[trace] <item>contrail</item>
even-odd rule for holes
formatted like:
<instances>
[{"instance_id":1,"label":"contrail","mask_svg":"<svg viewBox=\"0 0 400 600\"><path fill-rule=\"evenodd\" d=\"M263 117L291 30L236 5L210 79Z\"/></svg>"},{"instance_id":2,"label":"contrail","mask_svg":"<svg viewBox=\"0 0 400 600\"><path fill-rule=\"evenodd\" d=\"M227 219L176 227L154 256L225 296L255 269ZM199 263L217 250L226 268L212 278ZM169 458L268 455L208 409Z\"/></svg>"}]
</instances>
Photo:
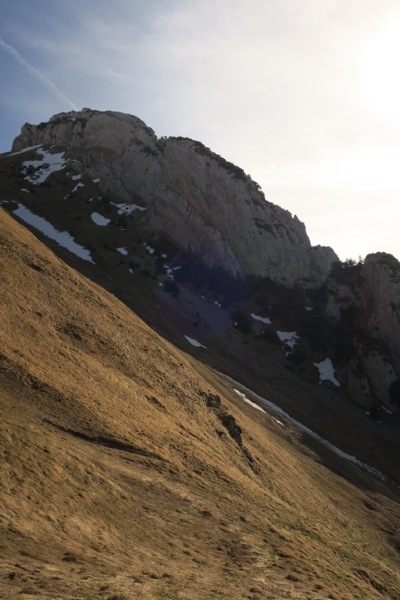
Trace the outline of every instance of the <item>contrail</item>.
<instances>
[{"instance_id":1,"label":"contrail","mask_svg":"<svg viewBox=\"0 0 400 600\"><path fill-rule=\"evenodd\" d=\"M78 110L78 108L73 101L70 100L54 83L22 57L16 49L4 41L0 35L0 47L2 48L9 54L22 66L32 75L40 81L57 97L68 105L68 106L74 110Z\"/></svg>"}]
</instances>

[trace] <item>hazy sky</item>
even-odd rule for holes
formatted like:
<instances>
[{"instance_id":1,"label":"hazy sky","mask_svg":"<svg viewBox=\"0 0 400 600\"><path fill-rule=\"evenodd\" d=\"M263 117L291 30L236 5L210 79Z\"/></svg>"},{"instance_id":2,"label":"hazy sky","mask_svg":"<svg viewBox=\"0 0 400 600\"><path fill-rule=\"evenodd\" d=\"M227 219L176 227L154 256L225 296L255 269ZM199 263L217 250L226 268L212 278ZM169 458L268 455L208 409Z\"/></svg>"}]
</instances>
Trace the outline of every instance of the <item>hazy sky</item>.
<instances>
[{"instance_id":1,"label":"hazy sky","mask_svg":"<svg viewBox=\"0 0 400 600\"><path fill-rule=\"evenodd\" d=\"M83 107L116 110L137 115L160 135L180 135L197 139L242 168L263 187L267 199L289 210L305 223L312 243L332 246L341 258L365 256L368 252L385 251L400 257L400 0L112 0L3 0L0 27L0 152L7 151L23 123L45 121L55 113Z\"/></svg>"}]
</instances>

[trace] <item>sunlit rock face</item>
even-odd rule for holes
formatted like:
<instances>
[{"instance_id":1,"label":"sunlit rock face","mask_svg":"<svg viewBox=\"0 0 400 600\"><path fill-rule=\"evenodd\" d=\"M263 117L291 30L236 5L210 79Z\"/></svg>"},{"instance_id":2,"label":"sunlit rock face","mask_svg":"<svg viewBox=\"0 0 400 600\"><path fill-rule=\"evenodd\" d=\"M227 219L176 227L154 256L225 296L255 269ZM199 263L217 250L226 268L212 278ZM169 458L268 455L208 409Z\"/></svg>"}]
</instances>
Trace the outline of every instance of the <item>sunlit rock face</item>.
<instances>
[{"instance_id":1,"label":"sunlit rock face","mask_svg":"<svg viewBox=\"0 0 400 600\"><path fill-rule=\"evenodd\" d=\"M246 276L267 277L290 288L299 280L322 281L337 257L331 249L312 248L303 223L287 211L267 201L257 184L239 168L215 154L198 142L184 138L157 138L153 131L136 117L116 112L103 112L85 109L78 112L62 113L37 126L26 124L14 142L13 151L39 144L66 149L68 157L79 161L83 173L99 179L102 192L119 201L138 203L146 207L147 223L149 229L164 236L183 250L189 251L200 258L206 266L223 270L235 277L242 278Z\"/></svg>"}]
</instances>

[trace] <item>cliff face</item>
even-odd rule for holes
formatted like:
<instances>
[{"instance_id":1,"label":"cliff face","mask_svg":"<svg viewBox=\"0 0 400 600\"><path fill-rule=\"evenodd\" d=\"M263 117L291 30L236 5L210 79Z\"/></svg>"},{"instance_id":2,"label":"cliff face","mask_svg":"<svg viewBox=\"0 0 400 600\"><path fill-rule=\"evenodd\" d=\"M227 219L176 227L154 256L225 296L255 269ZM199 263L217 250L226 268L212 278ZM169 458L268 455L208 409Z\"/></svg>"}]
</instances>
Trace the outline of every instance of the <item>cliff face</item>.
<instances>
[{"instance_id":1,"label":"cliff face","mask_svg":"<svg viewBox=\"0 0 400 600\"><path fill-rule=\"evenodd\" d=\"M329 281L326 315L335 322L344 333L347 348L338 356L340 377L354 399L359 403L367 407L383 405L390 410L394 409L390 392L390 387L400 375L400 264L393 256L383 253L375 253L367 256L363 264L336 266Z\"/></svg>"},{"instance_id":2,"label":"cliff face","mask_svg":"<svg viewBox=\"0 0 400 600\"><path fill-rule=\"evenodd\" d=\"M256 183L239 168L215 154L198 142L183 138L157 139L153 131L136 117L114 112L101 112L85 109L79 112L63 113L38 126L26 124L14 142L13 151L36 145L54 146L67 149L67 156L80 162L83 173L99 179L102 192L120 201L138 203L146 207L147 225L149 229L166 237L183 250L189 250L201 258L206 266L221 269L236 277L252 276L269 278L288 287L305 278L320 281L325 277L332 263L337 257L331 249L312 248L303 224L287 211L267 201Z\"/></svg>"}]
</instances>

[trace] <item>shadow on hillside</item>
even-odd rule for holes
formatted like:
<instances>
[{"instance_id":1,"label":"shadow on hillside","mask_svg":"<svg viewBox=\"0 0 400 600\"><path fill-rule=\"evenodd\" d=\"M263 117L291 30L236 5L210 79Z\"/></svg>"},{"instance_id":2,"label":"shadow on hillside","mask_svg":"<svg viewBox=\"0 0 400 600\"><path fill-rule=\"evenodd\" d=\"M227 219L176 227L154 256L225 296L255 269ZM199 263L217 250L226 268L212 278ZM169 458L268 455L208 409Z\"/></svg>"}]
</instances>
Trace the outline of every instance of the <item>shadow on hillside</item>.
<instances>
[{"instance_id":1,"label":"shadow on hillside","mask_svg":"<svg viewBox=\"0 0 400 600\"><path fill-rule=\"evenodd\" d=\"M400 481L391 474L391 469L389 464L387 472L379 471L385 478L385 480L354 463L339 456L312 437L303 432L301 439L304 445L312 450L317 456L318 462L340 477L344 478L350 483L363 491L383 494L396 502L400 503ZM394 462L396 457L393 457Z\"/></svg>"}]
</instances>

